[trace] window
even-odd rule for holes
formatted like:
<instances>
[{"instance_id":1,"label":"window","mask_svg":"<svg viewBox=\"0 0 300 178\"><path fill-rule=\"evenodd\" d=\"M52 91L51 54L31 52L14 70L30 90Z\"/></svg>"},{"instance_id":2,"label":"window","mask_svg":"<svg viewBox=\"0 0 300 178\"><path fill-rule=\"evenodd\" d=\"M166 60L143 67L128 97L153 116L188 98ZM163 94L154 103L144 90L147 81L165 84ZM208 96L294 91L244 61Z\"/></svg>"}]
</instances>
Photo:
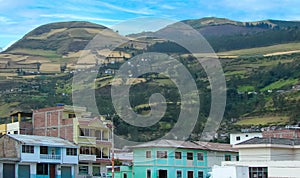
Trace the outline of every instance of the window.
<instances>
[{"instance_id":1,"label":"window","mask_svg":"<svg viewBox=\"0 0 300 178\"><path fill-rule=\"evenodd\" d=\"M79 171L79 175L87 175L88 173L88 166L80 166L78 167Z\"/></svg>"},{"instance_id":2,"label":"window","mask_svg":"<svg viewBox=\"0 0 300 178\"><path fill-rule=\"evenodd\" d=\"M22 145L22 153L34 153L34 146L28 145Z\"/></svg>"},{"instance_id":3,"label":"window","mask_svg":"<svg viewBox=\"0 0 300 178\"><path fill-rule=\"evenodd\" d=\"M194 176L194 172L192 171L187 171L187 178L193 178Z\"/></svg>"},{"instance_id":4,"label":"window","mask_svg":"<svg viewBox=\"0 0 300 178\"><path fill-rule=\"evenodd\" d=\"M231 155L225 155L225 161L231 161Z\"/></svg>"},{"instance_id":5,"label":"window","mask_svg":"<svg viewBox=\"0 0 300 178\"><path fill-rule=\"evenodd\" d=\"M175 152L175 159L182 159L182 153L180 152Z\"/></svg>"},{"instance_id":6,"label":"window","mask_svg":"<svg viewBox=\"0 0 300 178\"><path fill-rule=\"evenodd\" d=\"M68 113L68 118L75 118L76 117L75 113L70 113L69 115Z\"/></svg>"},{"instance_id":7,"label":"window","mask_svg":"<svg viewBox=\"0 0 300 178\"><path fill-rule=\"evenodd\" d=\"M239 156L237 155L236 157L236 161L239 161Z\"/></svg>"},{"instance_id":8,"label":"window","mask_svg":"<svg viewBox=\"0 0 300 178\"><path fill-rule=\"evenodd\" d=\"M202 171L198 171L198 178L204 178L204 173Z\"/></svg>"},{"instance_id":9,"label":"window","mask_svg":"<svg viewBox=\"0 0 300 178\"><path fill-rule=\"evenodd\" d=\"M67 148L66 151L66 155L77 156L77 149L75 148Z\"/></svg>"},{"instance_id":10,"label":"window","mask_svg":"<svg viewBox=\"0 0 300 178\"><path fill-rule=\"evenodd\" d=\"M268 168L266 167L249 167L249 178L267 178L268 176Z\"/></svg>"},{"instance_id":11,"label":"window","mask_svg":"<svg viewBox=\"0 0 300 178\"><path fill-rule=\"evenodd\" d=\"M193 153L191 152L187 152L187 160L193 160Z\"/></svg>"},{"instance_id":12,"label":"window","mask_svg":"<svg viewBox=\"0 0 300 178\"><path fill-rule=\"evenodd\" d=\"M36 166L37 170L37 175L48 175L48 164L42 163L37 163L37 168Z\"/></svg>"},{"instance_id":13,"label":"window","mask_svg":"<svg viewBox=\"0 0 300 178\"><path fill-rule=\"evenodd\" d=\"M176 178L182 178L182 171L181 170L177 170L176 173Z\"/></svg>"},{"instance_id":14,"label":"window","mask_svg":"<svg viewBox=\"0 0 300 178\"><path fill-rule=\"evenodd\" d=\"M48 154L48 147L46 146L40 146L40 154Z\"/></svg>"},{"instance_id":15,"label":"window","mask_svg":"<svg viewBox=\"0 0 300 178\"><path fill-rule=\"evenodd\" d=\"M96 130L95 132L95 136L97 140L101 140L102 138L102 132L100 130Z\"/></svg>"},{"instance_id":16,"label":"window","mask_svg":"<svg viewBox=\"0 0 300 178\"><path fill-rule=\"evenodd\" d=\"M248 137L248 135L245 136Z\"/></svg>"},{"instance_id":17,"label":"window","mask_svg":"<svg viewBox=\"0 0 300 178\"><path fill-rule=\"evenodd\" d=\"M167 158L167 151L157 151L157 158Z\"/></svg>"},{"instance_id":18,"label":"window","mask_svg":"<svg viewBox=\"0 0 300 178\"><path fill-rule=\"evenodd\" d=\"M151 151L146 151L146 158L151 158Z\"/></svg>"},{"instance_id":19,"label":"window","mask_svg":"<svg viewBox=\"0 0 300 178\"><path fill-rule=\"evenodd\" d=\"M93 166L93 173L92 171L93 176L101 176L101 172L100 174L101 170L100 172L100 167L97 166Z\"/></svg>"},{"instance_id":20,"label":"window","mask_svg":"<svg viewBox=\"0 0 300 178\"><path fill-rule=\"evenodd\" d=\"M149 169L147 169L146 176L146 178L151 178L151 170Z\"/></svg>"},{"instance_id":21,"label":"window","mask_svg":"<svg viewBox=\"0 0 300 178\"><path fill-rule=\"evenodd\" d=\"M80 136L91 136L90 131L90 129L86 128L80 128Z\"/></svg>"},{"instance_id":22,"label":"window","mask_svg":"<svg viewBox=\"0 0 300 178\"><path fill-rule=\"evenodd\" d=\"M96 155L96 148L94 147L87 147L84 146L80 147L80 154L92 155Z\"/></svg>"},{"instance_id":23,"label":"window","mask_svg":"<svg viewBox=\"0 0 300 178\"><path fill-rule=\"evenodd\" d=\"M240 140L240 136L237 136L236 139L238 142Z\"/></svg>"},{"instance_id":24,"label":"window","mask_svg":"<svg viewBox=\"0 0 300 178\"><path fill-rule=\"evenodd\" d=\"M18 131L14 131L14 134L18 134Z\"/></svg>"},{"instance_id":25,"label":"window","mask_svg":"<svg viewBox=\"0 0 300 178\"><path fill-rule=\"evenodd\" d=\"M200 152L198 152L197 155L197 160L199 161L203 161L204 159L204 154Z\"/></svg>"}]
</instances>

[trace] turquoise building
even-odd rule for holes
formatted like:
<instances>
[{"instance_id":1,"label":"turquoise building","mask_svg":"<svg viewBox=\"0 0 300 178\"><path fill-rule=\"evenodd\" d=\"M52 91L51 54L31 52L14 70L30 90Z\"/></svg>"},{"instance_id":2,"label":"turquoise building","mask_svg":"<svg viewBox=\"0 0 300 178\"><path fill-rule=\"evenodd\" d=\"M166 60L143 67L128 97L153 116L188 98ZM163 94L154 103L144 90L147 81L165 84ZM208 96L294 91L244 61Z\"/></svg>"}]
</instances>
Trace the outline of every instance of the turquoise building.
<instances>
[{"instance_id":1,"label":"turquoise building","mask_svg":"<svg viewBox=\"0 0 300 178\"><path fill-rule=\"evenodd\" d=\"M238 154L237 150L233 149L230 144L224 144L204 142L176 141L177 140L158 140L150 142L131 147L133 151L133 174L135 178L205 178L209 177L209 173L211 170L213 165L221 165L221 161L225 161L238 160Z\"/></svg>"}]
</instances>

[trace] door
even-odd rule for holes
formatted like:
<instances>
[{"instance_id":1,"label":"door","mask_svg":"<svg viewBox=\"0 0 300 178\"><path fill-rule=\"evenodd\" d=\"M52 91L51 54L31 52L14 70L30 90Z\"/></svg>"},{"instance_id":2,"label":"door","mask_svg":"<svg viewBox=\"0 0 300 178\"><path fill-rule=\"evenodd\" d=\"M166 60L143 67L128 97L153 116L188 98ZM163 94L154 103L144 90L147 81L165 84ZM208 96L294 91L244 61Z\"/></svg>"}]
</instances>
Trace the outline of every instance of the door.
<instances>
[{"instance_id":1,"label":"door","mask_svg":"<svg viewBox=\"0 0 300 178\"><path fill-rule=\"evenodd\" d=\"M193 171L188 171L188 178L193 178L194 176L193 175Z\"/></svg>"},{"instance_id":2,"label":"door","mask_svg":"<svg viewBox=\"0 0 300 178\"><path fill-rule=\"evenodd\" d=\"M54 164L50 164L50 178L55 178L55 165Z\"/></svg>"},{"instance_id":3,"label":"door","mask_svg":"<svg viewBox=\"0 0 300 178\"><path fill-rule=\"evenodd\" d=\"M30 165L19 165L18 170L18 178L30 178Z\"/></svg>"},{"instance_id":4,"label":"door","mask_svg":"<svg viewBox=\"0 0 300 178\"><path fill-rule=\"evenodd\" d=\"M3 166L3 178L15 178L15 164L8 164L4 163Z\"/></svg>"},{"instance_id":5,"label":"door","mask_svg":"<svg viewBox=\"0 0 300 178\"><path fill-rule=\"evenodd\" d=\"M62 166L61 169L61 177L64 178L72 178L72 174L71 169L72 171L71 167L66 166Z\"/></svg>"},{"instance_id":6,"label":"door","mask_svg":"<svg viewBox=\"0 0 300 178\"><path fill-rule=\"evenodd\" d=\"M167 170L159 170L158 173L159 173L159 177L157 178L167 178Z\"/></svg>"}]
</instances>

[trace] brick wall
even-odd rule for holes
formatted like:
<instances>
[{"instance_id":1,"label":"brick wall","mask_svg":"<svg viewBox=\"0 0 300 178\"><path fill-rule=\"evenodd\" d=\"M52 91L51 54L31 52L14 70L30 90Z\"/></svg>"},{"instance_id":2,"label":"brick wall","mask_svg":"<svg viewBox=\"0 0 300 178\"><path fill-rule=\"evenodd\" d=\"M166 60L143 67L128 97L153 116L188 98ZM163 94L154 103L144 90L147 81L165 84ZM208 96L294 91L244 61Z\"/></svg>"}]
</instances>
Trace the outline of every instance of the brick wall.
<instances>
[{"instance_id":1,"label":"brick wall","mask_svg":"<svg viewBox=\"0 0 300 178\"><path fill-rule=\"evenodd\" d=\"M61 107L55 107L51 108L47 108L33 111L33 134L36 135L47 136L58 137L66 139L72 142L73 142L73 118L63 118L63 108Z\"/></svg>"},{"instance_id":2,"label":"brick wall","mask_svg":"<svg viewBox=\"0 0 300 178\"><path fill-rule=\"evenodd\" d=\"M262 137L269 138L286 138L290 139L295 138L300 138L300 131L298 130L282 129L284 130L275 130L263 131L262 135L264 136Z\"/></svg>"}]
</instances>

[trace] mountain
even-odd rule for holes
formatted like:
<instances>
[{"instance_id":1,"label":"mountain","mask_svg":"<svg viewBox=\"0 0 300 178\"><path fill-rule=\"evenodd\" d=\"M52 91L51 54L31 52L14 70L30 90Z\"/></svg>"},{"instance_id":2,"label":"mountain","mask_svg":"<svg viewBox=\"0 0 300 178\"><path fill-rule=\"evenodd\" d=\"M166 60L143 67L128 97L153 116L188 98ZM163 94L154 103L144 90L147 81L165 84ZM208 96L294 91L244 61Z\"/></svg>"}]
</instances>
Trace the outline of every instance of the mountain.
<instances>
[{"instance_id":1,"label":"mountain","mask_svg":"<svg viewBox=\"0 0 300 178\"><path fill-rule=\"evenodd\" d=\"M253 22L243 22L235 21L223 18L208 17L208 18L197 19L191 20L185 20L167 26L153 33L155 36L159 36L162 34L172 33L175 28L179 28L182 23L186 24L190 26L202 34L210 44L216 52L221 52L225 51L243 49L259 47L295 42L300 42L300 22L296 21L265 20L261 21ZM134 35L131 35L137 37L138 34ZM144 35L144 32L139 35Z\"/></svg>"},{"instance_id":2,"label":"mountain","mask_svg":"<svg viewBox=\"0 0 300 178\"><path fill-rule=\"evenodd\" d=\"M73 21L71 22L62 22L46 24L39 27L33 30L27 34L21 39L8 48L4 53L14 54L33 55L41 55L52 54L58 57L68 54L70 52L76 52L85 48L85 47L98 33L107 28L107 27L100 25L88 22ZM44 52L44 54L40 54L39 50Z\"/></svg>"}]
</instances>

